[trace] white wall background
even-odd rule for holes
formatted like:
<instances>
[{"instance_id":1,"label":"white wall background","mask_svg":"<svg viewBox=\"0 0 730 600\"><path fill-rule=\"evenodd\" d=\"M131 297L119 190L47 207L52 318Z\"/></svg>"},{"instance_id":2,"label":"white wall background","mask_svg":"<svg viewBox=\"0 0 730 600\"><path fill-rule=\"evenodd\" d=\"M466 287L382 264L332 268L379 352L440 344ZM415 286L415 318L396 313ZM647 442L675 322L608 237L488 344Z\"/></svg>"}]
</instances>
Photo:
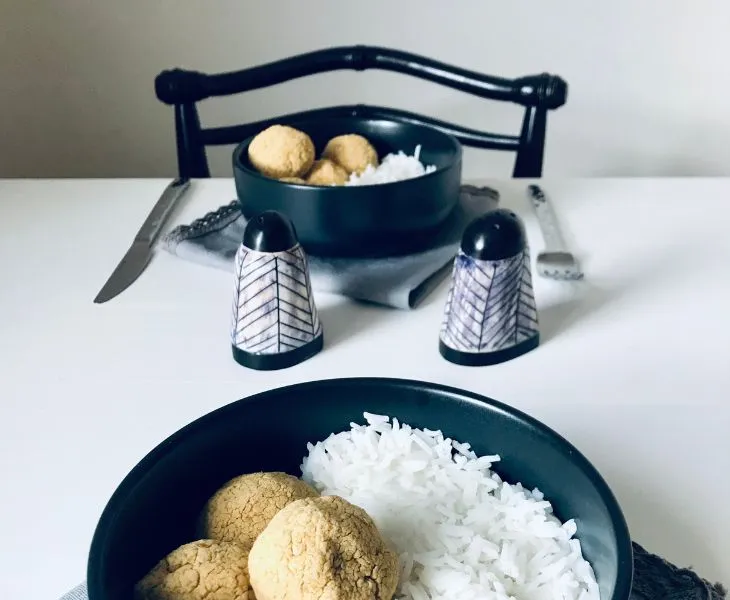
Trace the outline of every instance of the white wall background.
<instances>
[{"instance_id":1,"label":"white wall background","mask_svg":"<svg viewBox=\"0 0 730 600\"><path fill-rule=\"evenodd\" d=\"M602 176L730 175L730 3L726 0L615 0L608 2L577 0L456 0L368 0L357 2L338 0L103 0L0 0L0 177L51 177L172 176L175 170L172 110L156 101L152 83L158 71L176 66L211 72L236 69L327 46L361 43L396 47L488 73L512 77L547 70L561 75L570 83L569 103L551 116L544 174ZM312 77L230 99L205 101L200 109L205 125L244 122L287 112L338 103L362 102L396 106L478 127L515 133L521 110L483 101L401 75L378 72L342 72ZM466 153L466 176L508 176L513 156L480 151ZM230 148L213 150L210 161L215 175L229 176Z\"/></svg>"}]
</instances>

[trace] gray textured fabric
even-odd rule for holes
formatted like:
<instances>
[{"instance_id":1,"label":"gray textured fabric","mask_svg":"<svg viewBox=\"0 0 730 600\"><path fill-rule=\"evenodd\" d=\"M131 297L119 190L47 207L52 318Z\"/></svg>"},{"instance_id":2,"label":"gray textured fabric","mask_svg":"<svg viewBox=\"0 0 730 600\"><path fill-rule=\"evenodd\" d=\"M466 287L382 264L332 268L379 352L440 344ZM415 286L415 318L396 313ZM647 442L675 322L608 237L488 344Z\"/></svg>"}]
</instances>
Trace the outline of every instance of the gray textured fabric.
<instances>
[{"instance_id":1,"label":"gray textured fabric","mask_svg":"<svg viewBox=\"0 0 730 600\"><path fill-rule=\"evenodd\" d=\"M679 568L648 552L635 543L634 548L634 577L633 588L630 600L723 600L726 596L726 590L719 584L712 584L701 578L691 570ZM81 584L65 595L59 600L87 600L86 585Z\"/></svg>"},{"instance_id":2,"label":"gray textured fabric","mask_svg":"<svg viewBox=\"0 0 730 600\"><path fill-rule=\"evenodd\" d=\"M498 206L499 193L490 188L464 185L462 189L460 204L434 239L431 250L400 257L378 259L326 258L308 256L312 286L315 291L331 292L356 299L403 309L415 308L448 272L459 245L464 228L472 219ZM246 222L235 201L187 225L179 226L162 238L161 248L184 259L232 272L234 256L243 237Z\"/></svg>"},{"instance_id":3,"label":"gray textured fabric","mask_svg":"<svg viewBox=\"0 0 730 600\"><path fill-rule=\"evenodd\" d=\"M726 596L726 589L719 583L713 584L703 579L692 570L688 568L680 568L649 552L634 542L634 578L632 589L631 600L723 600Z\"/></svg>"},{"instance_id":4,"label":"gray textured fabric","mask_svg":"<svg viewBox=\"0 0 730 600\"><path fill-rule=\"evenodd\" d=\"M60 600L88 600L87 589L86 584L87 583L83 582L62 596Z\"/></svg>"}]
</instances>

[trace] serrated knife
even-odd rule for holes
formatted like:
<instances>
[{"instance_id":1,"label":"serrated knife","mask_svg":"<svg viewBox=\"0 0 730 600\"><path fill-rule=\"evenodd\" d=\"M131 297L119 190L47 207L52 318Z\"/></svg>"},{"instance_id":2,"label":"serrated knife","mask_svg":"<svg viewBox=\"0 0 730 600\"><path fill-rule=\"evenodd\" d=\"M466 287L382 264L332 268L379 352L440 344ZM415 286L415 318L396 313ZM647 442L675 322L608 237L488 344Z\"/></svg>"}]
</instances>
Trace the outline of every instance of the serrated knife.
<instances>
[{"instance_id":1,"label":"serrated knife","mask_svg":"<svg viewBox=\"0 0 730 600\"><path fill-rule=\"evenodd\" d=\"M154 244L162 228L176 205L190 186L190 180L186 178L173 180L166 188L141 227L135 237L129 249L100 291L94 300L94 303L104 303L118 295L130 286L141 274L145 269L151 258Z\"/></svg>"}]
</instances>

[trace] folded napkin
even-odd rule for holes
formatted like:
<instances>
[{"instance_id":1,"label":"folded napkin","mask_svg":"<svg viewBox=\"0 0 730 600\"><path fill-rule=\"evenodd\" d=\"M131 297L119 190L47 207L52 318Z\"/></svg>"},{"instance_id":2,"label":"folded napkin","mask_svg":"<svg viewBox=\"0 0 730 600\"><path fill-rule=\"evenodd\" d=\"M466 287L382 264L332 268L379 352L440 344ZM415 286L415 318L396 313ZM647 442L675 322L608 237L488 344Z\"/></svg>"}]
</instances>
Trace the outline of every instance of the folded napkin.
<instances>
[{"instance_id":1,"label":"folded napkin","mask_svg":"<svg viewBox=\"0 0 730 600\"><path fill-rule=\"evenodd\" d=\"M633 547L634 555L634 574L633 587L630 600L723 600L726 596L726 590L719 584L712 584L701 578L691 570L677 567L646 551L639 545L634 543ZM88 600L85 583L82 583L62 597L60 600Z\"/></svg>"},{"instance_id":2,"label":"folded napkin","mask_svg":"<svg viewBox=\"0 0 730 600\"><path fill-rule=\"evenodd\" d=\"M462 185L459 205L434 237L431 249L399 257L370 259L346 258L325 258L308 255L312 288L317 291L337 293L351 298L403 309L415 308L440 282L449 272L449 267L458 249L463 231L471 220L498 205L499 193L491 188ZM236 200L186 225L179 226L162 238L161 248L184 259L233 272L234 256L243 237L246 221L239 208Z\"/></svg>"}]
</instances>

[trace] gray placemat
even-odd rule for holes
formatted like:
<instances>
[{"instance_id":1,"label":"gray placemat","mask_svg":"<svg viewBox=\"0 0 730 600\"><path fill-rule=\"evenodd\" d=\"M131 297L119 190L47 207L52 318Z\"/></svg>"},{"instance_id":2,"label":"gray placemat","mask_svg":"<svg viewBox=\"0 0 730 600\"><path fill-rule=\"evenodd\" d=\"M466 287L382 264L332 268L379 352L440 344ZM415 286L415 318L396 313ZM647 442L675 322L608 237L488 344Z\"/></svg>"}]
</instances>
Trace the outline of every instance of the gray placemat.
<instances>
[{"instance_id":1,"label":"gray placemat","mask_svg":"<svg viewBox=\"0 0 730 600\"><path fill-rule=\"evenodd\" d=\"M680 568L667 562L659 557L648 552L634 542L634 579L632 592L630 600L723 600L726 596L726 590L719 584L713 584L703 579L690 569ZM88 600L85 582L78 586L63 596L60 600Z\"/></svg>"},{"instance_id":2,"label":"gray placemat","mask_svg":"<svg viewBox=\"0 0 730 600\"><path fill-rule=\"evenodd\" d=\"M308 255L313 290L339 294L355 299L403 309L416 308L449 272L449 268L457 251L464 229L472 219L498 206L499 194L492 188L463 185L458 206L434 238L430 250L399 257L374 259L340 258L324 258ZM243 237L246 221L239 209L236 200L186 225L178 226L161 239L161 247L170 253L186 260L232 272L234 256Z\"/></svg>"}]
</instances>

